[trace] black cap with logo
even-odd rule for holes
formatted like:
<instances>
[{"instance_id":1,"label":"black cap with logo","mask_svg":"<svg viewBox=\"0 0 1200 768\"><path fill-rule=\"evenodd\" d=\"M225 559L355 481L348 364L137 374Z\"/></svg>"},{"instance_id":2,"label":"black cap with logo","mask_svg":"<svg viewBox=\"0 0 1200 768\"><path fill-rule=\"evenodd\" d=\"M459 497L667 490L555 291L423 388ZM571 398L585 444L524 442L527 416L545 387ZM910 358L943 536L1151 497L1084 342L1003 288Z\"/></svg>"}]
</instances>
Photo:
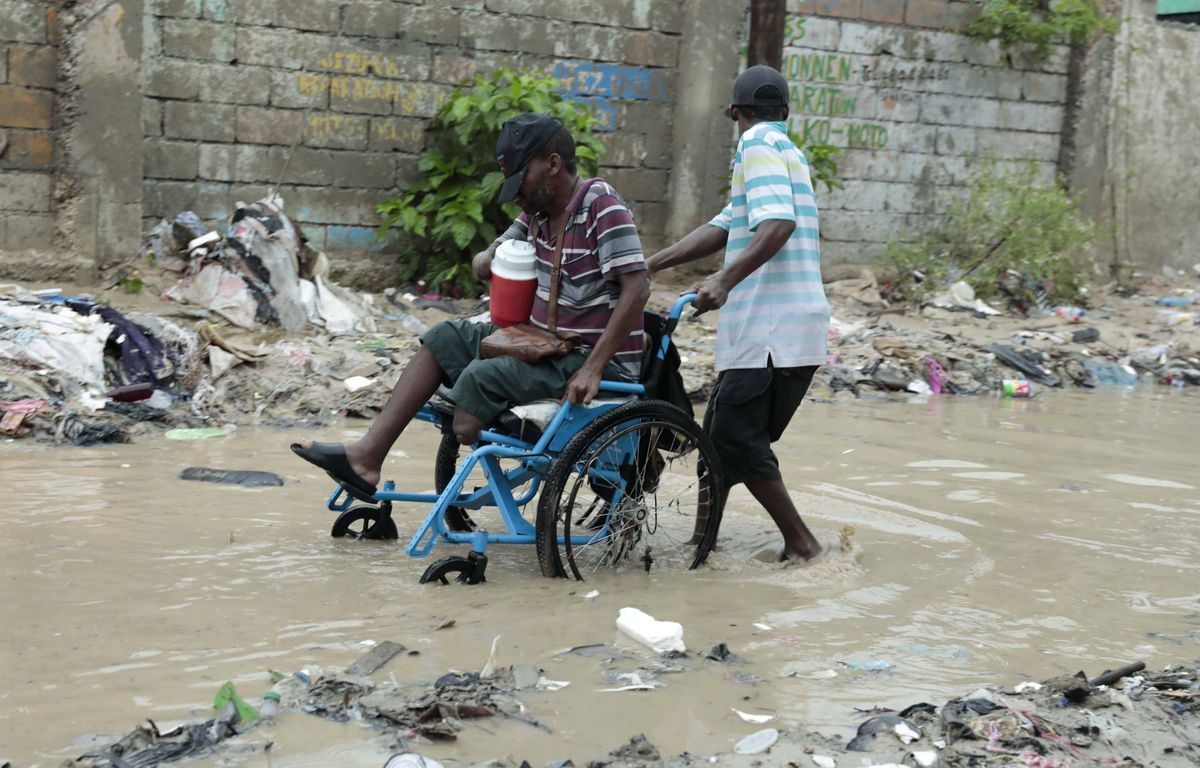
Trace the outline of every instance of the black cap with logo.
<instances>
[{"instance_id":1,"label":"black cap with logo","mask_svg":"<svg viewBox=\"0 0 1200 768\"><path fill-rule=\"evenodd\" d=\"M498 200L503 204L515 198L520 188L529 162L535 158L546 142L560 130L565 130L559 122L547 116L533 113L524 113L505 122L502 127L496 143L497 160L506 178L499 192Z\"/></svg>"},{"instance_id":2,"label":"black cap with logo","mask_svg":"<svg viewBox=\"0 0 1200 768\"><path fill-rule=\"evenodd\" d=\"M771 107L788 105L788 85L786 79L778 70L766 65L757 65L748 68L738 76L734 83L732 103L735 106Z\"/></svg>"}]
</instances>

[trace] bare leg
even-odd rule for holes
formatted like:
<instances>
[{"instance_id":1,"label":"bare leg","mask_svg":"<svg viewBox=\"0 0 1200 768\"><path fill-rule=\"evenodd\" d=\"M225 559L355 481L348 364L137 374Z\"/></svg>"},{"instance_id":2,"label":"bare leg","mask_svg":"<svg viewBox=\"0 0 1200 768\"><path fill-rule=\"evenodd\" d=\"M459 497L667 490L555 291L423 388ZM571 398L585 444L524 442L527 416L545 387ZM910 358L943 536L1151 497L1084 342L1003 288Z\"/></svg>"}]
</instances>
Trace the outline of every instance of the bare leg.
<instances>
[{"instance_id":1,"label":"bare leg","mask_svg":"<svg viewBox=\"0 0 1200 768\"><path fill-rule=\"evenodd\" d=\"M431 352L423 345L406 367L379 416L360 440L345 446L346 457L354 471L365 481L377 485L381 476L382 464L391 448L418 411L436 391L442 380L442 372ZM310 439L300 443L306 447L312 444Z\"/></svg>"},{"instance_id":2,"label":"bare leg","mask_svg":"<svg viewBox=\"0 0 1200 768\"><path fill-rule=\"evenodd\" d=\"M783 535L785 545L784 556L790 558L810 559L821 553L821 547L811 532L802 520L781 478L748 482L746 486L753 496L768 512Z\"/></svg>"}]
</instances>

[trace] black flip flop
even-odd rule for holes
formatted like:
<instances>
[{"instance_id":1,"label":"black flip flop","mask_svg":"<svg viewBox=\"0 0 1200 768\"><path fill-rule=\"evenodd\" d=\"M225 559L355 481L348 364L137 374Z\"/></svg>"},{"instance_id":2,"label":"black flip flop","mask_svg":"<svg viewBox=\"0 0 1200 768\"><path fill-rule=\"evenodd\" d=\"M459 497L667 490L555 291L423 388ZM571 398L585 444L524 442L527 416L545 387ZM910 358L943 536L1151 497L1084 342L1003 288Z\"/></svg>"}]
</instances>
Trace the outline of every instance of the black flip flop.
<instances>
[{"instance_id":1,"label":"black flip flop","mask_svg":"<svg viewBox=\"0 0 1200 768\"><path fill-rule=\"evenodd\" d=\"M368 503L376 503L375 496L378 487L369 483L355 473L346 456L344 446L340 444L314 443L308 449L297 443L293 443L290 448L297 456L322 469L333 479L340 484L347 493L356 499Z\"/></svg>"}]
</instances>

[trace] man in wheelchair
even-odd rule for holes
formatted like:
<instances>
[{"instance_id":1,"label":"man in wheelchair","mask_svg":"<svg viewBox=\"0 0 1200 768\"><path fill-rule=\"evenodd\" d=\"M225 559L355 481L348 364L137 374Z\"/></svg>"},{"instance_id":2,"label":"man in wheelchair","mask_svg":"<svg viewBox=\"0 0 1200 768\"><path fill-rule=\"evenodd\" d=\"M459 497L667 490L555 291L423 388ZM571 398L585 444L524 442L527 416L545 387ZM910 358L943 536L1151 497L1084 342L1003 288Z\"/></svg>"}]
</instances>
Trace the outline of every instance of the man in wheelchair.
<instances>
[{"instance_id":1,"label":"man in wheelchair","mask_svg":"<svg viewBox=\"0 0 1200 768\"><path fill-rule=\"evenodd\" d=\"M460 443L470 444L510 406L545 398L562 397L576 404L592 402L602 379L638 382L643 352L643 311L650 292L640 240L631 213L616 190L601 179L579 179L573 138L561 124L546 116L526 113L504 123L495 149L505 179L498 196L502 202L514 201L523 212L491 246L474 257L473 267L480 280L488 279L496 248L507 239L534 240L538 283L530 324L545 329L551 324L551 278L556 260L561 261L555 326L560 333L579 336L579 344L568 354L528 363L506 355L482 359L479 344L497 328L490 324L456 320L436 324L421 338L422 346L404 370L382 412L360 440L345 445L303 441L290 446L298 456L323 469L351 495L369 503L376 492L386 454L417 413L442 385L450 387L454 405L453 430Z\"/></svg>"}]
</instances>

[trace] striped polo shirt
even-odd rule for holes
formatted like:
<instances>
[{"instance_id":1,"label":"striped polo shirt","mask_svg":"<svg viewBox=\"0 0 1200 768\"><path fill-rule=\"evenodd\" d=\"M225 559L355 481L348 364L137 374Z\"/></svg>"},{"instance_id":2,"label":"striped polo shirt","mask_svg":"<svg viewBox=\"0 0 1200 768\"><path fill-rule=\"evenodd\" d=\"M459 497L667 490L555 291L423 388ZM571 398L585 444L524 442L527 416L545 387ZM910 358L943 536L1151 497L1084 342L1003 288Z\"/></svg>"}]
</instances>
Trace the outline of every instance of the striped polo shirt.
<instances>
[{"instance_id":1,"label":"striped polo shirt","mask_svg":"<svg viewBox=\"0 0 1200 768\"><path fill-rule=\"evenodd\" d=\"M817 211L807 161L790 139L784 122L759 122L741 135L733 160L730 203L709 223L728 232L724 264L728 266L740 257L761 222L774 219L795 221L795 230L777 254L733 288L719 314L717 340L716 369L765 368L769 362L777 367L820 365L825 361L830 312L821 277Z\"/></svg>"},{"instance_id":2,"label":"striped polo shirt","mask_svg":"<svg viewBox=\"0 0 1200 768\"><path fill-rule=\"evenodd\" d=\"M617 275L645 270L645 260L632 214L617 192L602 179L592 179L566 228L562 254L561 282L558 299L557 329L582 335L582 344L588 351L595 346L609 321L621 292ZM550 280L558 232L551 232L549 219L538 215L536 250L538 286L530 320L536 326L547 328ZM611 363L625 380L636 381L639 377L643 347L643 320L639 312L634 330L621 344ZM496 242L512 239L529 240L529 215L523 212Z\"/></svg>"}]
</instances>

